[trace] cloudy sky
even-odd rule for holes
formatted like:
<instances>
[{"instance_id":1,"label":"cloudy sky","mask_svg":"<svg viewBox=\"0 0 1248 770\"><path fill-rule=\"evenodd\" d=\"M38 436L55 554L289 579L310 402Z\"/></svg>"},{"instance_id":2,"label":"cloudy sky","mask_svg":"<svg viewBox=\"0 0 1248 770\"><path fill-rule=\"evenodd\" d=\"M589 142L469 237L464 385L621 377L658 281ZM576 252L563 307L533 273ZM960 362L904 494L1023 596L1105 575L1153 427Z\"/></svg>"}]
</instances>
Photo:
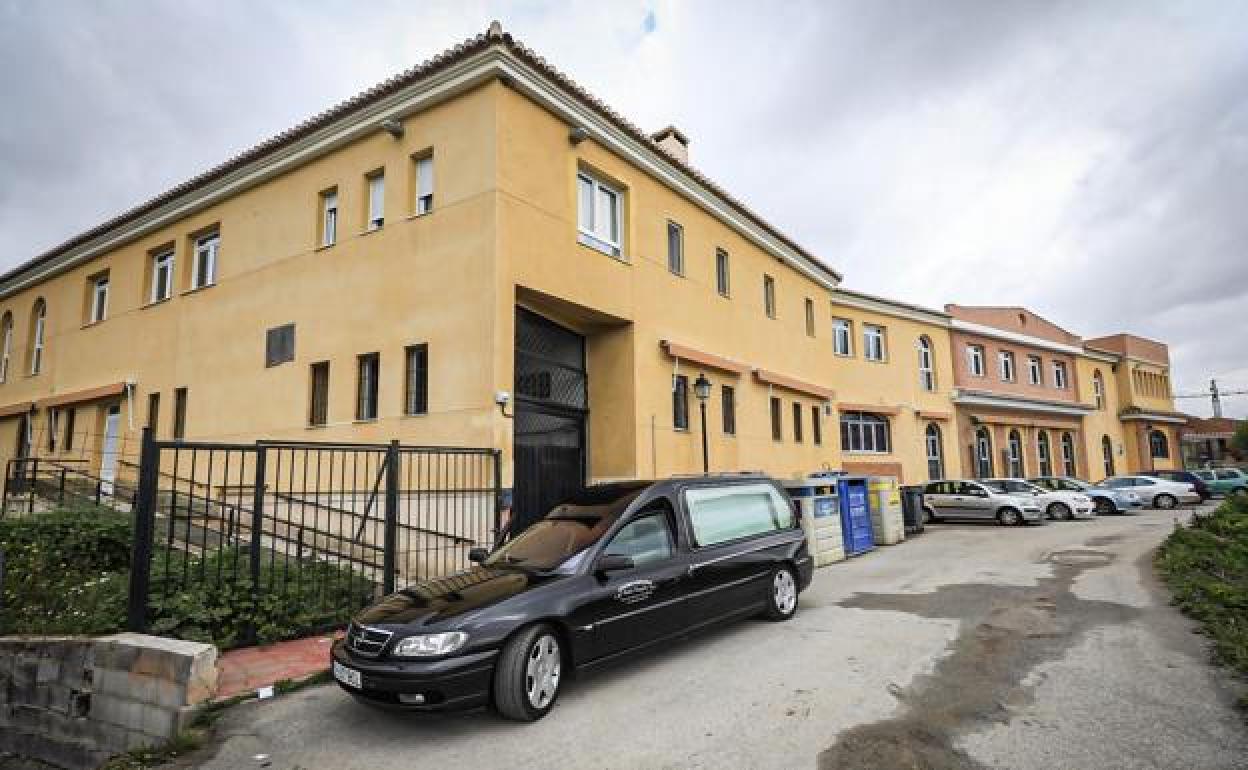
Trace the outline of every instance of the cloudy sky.
<instances>
[{"instance_id":1,"label":"cloudy sky","mask_svg":"<svg viewBox=\"0 0 1248 770\"><path fill-rule=\"evenodd\" d=\"M274 1L0 0L0 269L5 269L368 86L484 29L492 18L636 123L652 129L674 122L691 137L692 162L846 276L846 286L938 308L946 302L1025 305L1086 337L1126 330L1170 342L1178 391L1205 390L1212 375L1226 388L1248 389L1248 2L865 0L757 3L626 0L619 2ZM1231 414L1248 416L1248 395L1225 401ZM1208 400L1186 400L1180 408L1207 414Z\"/></svg>"}]
</instances>

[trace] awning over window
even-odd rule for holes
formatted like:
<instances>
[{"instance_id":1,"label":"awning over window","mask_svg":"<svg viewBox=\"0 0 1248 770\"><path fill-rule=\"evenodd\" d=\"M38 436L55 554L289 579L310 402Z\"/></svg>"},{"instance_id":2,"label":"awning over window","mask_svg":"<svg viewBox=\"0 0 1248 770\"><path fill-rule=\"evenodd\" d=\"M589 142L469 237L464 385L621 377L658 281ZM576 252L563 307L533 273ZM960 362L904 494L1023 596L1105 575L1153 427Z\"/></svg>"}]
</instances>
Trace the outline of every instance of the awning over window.
<instances>
[{"instance_id":1,"label":"awning over window","mask_svg":"<svg viewBox=\"0 0 1248 770\"><path fill-rule=\"evenodd\" d=\"M836 405L839 412L861 412L890 415L899 415L901 411L900 407L872 404L868 404L844 402L840 402Z\"/></svg>"},{"instance_id":2,"label":"awning over window","mask_svg":"<svg viewBox=\"0 0 1248 770\"><path fill-rule=\"evenodd\" d=\"M948 412L927 410L921 410L917 413L919 418L927 420L948 421L952 419L952 414Z\"/></svg>"},{"instance_id":3,"label":"awning over window","mask_svg":"<svg viewBox=\"0 0 1248 770\"><path fill-rule=\"evenodd\" d=\"M823 400L830 401L835 398L835 391L831 389L763 369L754 369L754 376L757 381L763 384L779 387L816 397Z\"/></svg>"},{"instance_id":4,"label":"awning over window","mask_svg":"<svg viewBox=\"0 0 1248 770\"><path fill-rule=\"evenodd\" d=\"M123 381L93 388L75 391L54 396L39 400L35 405L40 408L55 408L118 396L124 393L126 385Z\"/></svg>"},{"instance_id":5,"label":"awning over window","mask_svg":"<svg viewBox=\"0 0 1248 770\"><path fill-rule=\"evenodd\" d=\"M0 419L17 416L30 412L35 406L34 402L27 401L4 406L0 406Z\"/></svg>"},{"instance_id":6,"label":"awning over window","mask_svg":"<svg viewBox=\"0 0 1248 770\"><path fill-rule=\"evenodd\" d=\"M751 370L749 366L718 355L702 351L670 341L664 340L660 344L667 354L674 358L699 364L719 371L737 374L744 374Z\"/></svg>"}]
</instances>

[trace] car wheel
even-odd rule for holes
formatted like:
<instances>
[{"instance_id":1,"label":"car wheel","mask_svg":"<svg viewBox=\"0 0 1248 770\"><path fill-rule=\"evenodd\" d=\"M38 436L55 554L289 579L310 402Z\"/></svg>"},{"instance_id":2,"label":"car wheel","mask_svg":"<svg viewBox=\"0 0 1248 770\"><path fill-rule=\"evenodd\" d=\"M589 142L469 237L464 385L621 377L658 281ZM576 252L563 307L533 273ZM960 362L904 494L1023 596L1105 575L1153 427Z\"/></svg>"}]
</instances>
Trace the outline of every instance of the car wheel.
<instances>
[{"instance_id":1,"label":"car wheel","mask_svg":"<svg viewBox=\"0 0 1248 770\"><path fill-rule=\"evenodd\" d=\"M1000 523L1005 526L1016 526L1023 524L1023 519L1020 512L1015 509L1009 508L1003 508L998 513L997 517Z\"/></svg>"},{"instance_id":2,"label":"car wheel","mask_svg":"<svg viewBox=\"0 0 1248 770\"><path fill-rule=\"evenodd\" d=\"M1155 496L1153 503L1156 508L1166 510L1174 509L1178 504L1178 500L1172 495L1164 493Z\"/></svg>"},{"instance_id":3,"label":"car wheel","mask_svg":"<svg viewBox=\"0 0 1248 770\"><path fill-rule=\"evenodd\" d=\"M770 582L769 597L765 616L770 620L780 622L788 620L794 616L797 610L798 590L796 578L792 569L788 567L781 567L773 571Z\"/></svg>"},{"instance_id":4,"label":"car wheel","mask_svg":"<svg viewBox=\"0 0 1248 770\"><path fill-rule=\"evenodd\" d=\"M1048 507L1047 514L1051 519L1068 521L1074 518L1071 508L1066 504L1059 502L1055 502Z\"/></svg>"},{"instance_id":5,"label":"car wheel","mask_svg":"<svg viewBox=\"0 0 1248 770\"><path fill-rule=\"evenodd\" d=\"M511 720L531 722L542 718L553 708L561 686L563 660L560 639L548 625L537 625L520 632L508 641L499 657L494 676L493 699L495 707L502 716Z\"/></svg>"},{"instance_id":6,"label":"car wheel","mask_svg":"<svg viewBox=\"0 0 1248 770\"><path fill-rule=\"evenodd\" d=\"M931 508L925 506L923 509L925 519L925 523L937 523L941 520L936 516Z\"/></svg>"},{"instance_id":7,"label":"car wheel","mask_svg":"<svg viewBox=\"0 0 1248 770\"><path fill-rule=\"evenodd\" d=\"M1095 502L1095 507L1097 515L1108 515L1116 512L1115 504L1107 498L1097 498Z\"/></svg>"}]
</instances>

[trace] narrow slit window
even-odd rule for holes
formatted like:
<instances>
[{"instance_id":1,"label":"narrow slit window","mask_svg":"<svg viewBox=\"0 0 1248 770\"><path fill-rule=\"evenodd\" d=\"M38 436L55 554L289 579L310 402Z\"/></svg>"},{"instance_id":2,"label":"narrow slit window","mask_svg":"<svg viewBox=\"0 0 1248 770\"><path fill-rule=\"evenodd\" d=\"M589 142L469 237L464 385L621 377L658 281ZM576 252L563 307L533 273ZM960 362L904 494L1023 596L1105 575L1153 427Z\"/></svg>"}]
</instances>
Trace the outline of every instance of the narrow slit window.
<instances>
[{"instance_id":1,"label":"narrow slit window","mask_svg":"<svg viewBox=\"0 0 1248 770\"><path fill-rule=\"evenodd\" d=\"M377 171L367 176L368 198L368 210L367 229L371 231L380 228L384 225L384 203L385 181L384 172Z\"/></svg>"},{"instance_id":2,"label":"narrow slit window","mask_svg":"<svg viewBox=\"0 0 1248 770\"><path fill-rule=\"evenodd\" d=\"M379 353L371 353L358 356L357 391L357 397L356 420L373 420L377 418L378 414L379 364Z\"/></svg>"},{"instance_id":3,"label":"narrow slit window","mask_svg":"<svg viewBox=\"0 0 1248 770\"><path fill-rule=\"evenodd\" d=\"M419 344L406 347L405 380L405 399L404 410L406 415L420 415L428 413L428 349L427 344Z\"/></svg>"},{"instance_id":4,"label":"narrow slit window","mask_svg":"<svg viewBox=\"0 0 1248 770\"><path fill-rule=\"evenodd\" d=\"M415 214L420 215L428 214L434 210L434 159L431 153L415 159Z\"/></svg>"},{"instance_id":5,"label":"narrow slit window","mask_svg":"<svg viewBox=\"0 0 1248 770\"><path fill-rule=\"evenodd\" d=\"M311 364L310 369L309 426L322 426L328 423L328 406L330 365L328 360Z\"/></svg>"}]
</instances>

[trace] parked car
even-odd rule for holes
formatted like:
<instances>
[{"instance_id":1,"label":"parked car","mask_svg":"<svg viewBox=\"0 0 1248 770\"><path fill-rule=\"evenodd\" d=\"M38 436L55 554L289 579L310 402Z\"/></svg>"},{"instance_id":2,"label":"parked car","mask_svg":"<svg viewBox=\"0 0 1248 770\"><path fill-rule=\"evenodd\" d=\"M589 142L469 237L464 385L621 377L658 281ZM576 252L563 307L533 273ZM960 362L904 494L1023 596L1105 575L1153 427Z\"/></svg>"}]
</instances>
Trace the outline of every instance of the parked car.
<instances>
[{"instance_id":1,"label":"parked car","mask_svg":"<svg viewBox=\"0 0 1248 770\"><path fill-rule=\"evenodd\" d=\"M1172 509L1183 503L1198 503L1202 501L1191 484L1170 481L1149 476L1135 475L1131 476L1118 476L1107 478L1103 484L1116 489L1129 489L1139 495L1142 501L1155 508L1164 509Z\"/></svg>"},{"instance_id":2,"label":"parked car","mask_svg":"<svg viewBox=\"0 0 1248 770\"><path fill-rule=\"evenodd\" d=\"M997 491L1022 497L1031 495L1039 502L1047 517L1052 520L1066 520L1094 518L1096 514L1093 501L1081 492L1069 491L1054 491L1045 489L1022 479L1010 478L986 479L982 482Z\"/></svg>"},{"instance_id":3,"label":"parked car","mask_svg":"<svg viewBox=\"0 0 1248 770\"><path fill-rule=\"evenodd\" d=\"M1209 485L1198 475L1194 471L1180 470L1155 470L1142 475L1149 476L1175 482L1191 484L1196 492L1200 496L1201 502L1211 499L1213 493Z\"/></svg>"},{"instance_id":4,"label":"parked car","mask_svg":"<svg viewBox=\"0 0 1248 770\"><path fill-rule=\"evenodd\" d=\"M979 481L967 480L948 480L927 483L922 500L927 521L939 521L943 519L962 519L995 520L1004 525L1020 525L1026 522L1044 522L1044 513L1040 503L1034 496L1019 496L998 491Z\"/></svg>"},{"instance_id":5,"label":"parked car","mask_svg":"<svg viewBox=\"0 0 1248 770\"><path fill-rule=\"evenodd\" d=\"M813 564L797 513L782 487L765 476L744 474L596 485L582 490L494 550L474 549L470 556L478 565L453 575L417 583L380 600L352 617L346 636L332 646L332 673L343 689L363 702L413 710L444 710L490 704L506 718L530 722L549 714L567 677L634 652L662 647L668 641L725 621L757 615L779 622L795 616L799 594L812 580Z\"/></svg>"},{"instance_id":6,"label":"parked car","mask_svg":"<svg viewBox=\"0 0 1248 770\"><path fill-rule=\"evenodd\" d=\"M1029 479L1033 484L1054 491L1065 491L1082 493L1092 499L1096 513L1102 515L1117 513L1122 514L1135 511L1144 505L1139 495L1130 488L1118 489L1102 485L1095 485L1088 482L1070 477L1050 476Z\"/></svg>"},{"instance_id":7,"label":"parked car","mask_svg":"<svg viewBox=\"0 0 1248 770\"><path fill-rule=\"evenodd\" d=\"M1209 487L1211 494L1216 495L1232 495L1248 493L1248 475L1236 468L1216 468L1218 469L1198 470L1192 472L1197 476Z\"/></svg>"}]
</instances>

